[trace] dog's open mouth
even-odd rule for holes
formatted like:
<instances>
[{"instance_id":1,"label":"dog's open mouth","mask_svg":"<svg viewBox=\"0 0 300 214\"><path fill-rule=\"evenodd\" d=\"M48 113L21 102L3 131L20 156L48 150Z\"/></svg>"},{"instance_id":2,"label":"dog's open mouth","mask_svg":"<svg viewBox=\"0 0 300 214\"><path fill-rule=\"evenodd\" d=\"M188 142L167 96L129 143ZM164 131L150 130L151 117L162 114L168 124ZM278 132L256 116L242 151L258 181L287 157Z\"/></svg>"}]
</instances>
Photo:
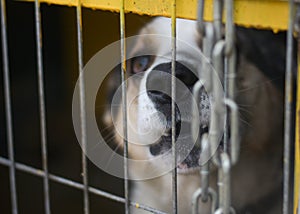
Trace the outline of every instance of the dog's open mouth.
<instances>
[{"instance_id":1,"label":"dog's open mouth","mask_svg":"<svg viewBox=\"0 0 300 214\"><path fill-rule=\"evenodd\" d=\"M177 166L177 172L180 174L186 174L195 172L199 169L200 165L199 163L201 151L200 145L197 143L192 142L190 133L184 133L181 137L184 144L189 146L178 146L177 149L177 160L183 159ZM159 142L150 146L150 153L154 156L163 155L167 153L171 154L172 148L172 143L171 136L169 133L168 135L162 136ZM208 126L202 126L199 132L200 134L200 138L204 133L208 133ZM186 151L182 151L185 150L189 148L189 153L183 157L181 155L182 153L186 154ZM178 142L178 138L176 138L176 145ZM189 126L190 128L190 123Z\"/></svg>"}]
</instances>

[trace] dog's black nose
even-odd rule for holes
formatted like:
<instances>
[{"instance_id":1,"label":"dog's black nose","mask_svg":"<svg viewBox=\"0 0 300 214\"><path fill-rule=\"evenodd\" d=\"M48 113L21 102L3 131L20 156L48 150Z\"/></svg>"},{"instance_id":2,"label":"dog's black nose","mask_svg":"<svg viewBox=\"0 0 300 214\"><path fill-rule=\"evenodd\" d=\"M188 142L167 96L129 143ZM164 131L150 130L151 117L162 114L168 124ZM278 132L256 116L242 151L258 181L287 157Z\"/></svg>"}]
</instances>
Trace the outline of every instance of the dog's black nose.
<instances>
[{"instance_id":1,"label":"dog's black nose","mask_svg":"<svg viewBox=\"0 0 300 214\"><path fill-rule=\"evenodd\" d=\"M171 62L169 63L165 63L157 65L149 74L147 78L146 85L147 93L150 99L155 103L166 104L171 102L169 95L171 95ZM198 79L196 75L189 69L185 66L179 62L176 62L175 70L176 78L183 82L187 89L191 91L193 86ZM176 92L176 97L179 97L186 92L180 90Z\"/></svg>"},{"instance_id":2,"label":"dog's black nose","mask_svg":"<svg viewBox=\"0 0 300 214\"><path fill-rule=\"evenodd\" d=\"M150 99L155 106L156 109L165 115L167 123L165 128L170 129L171 127L171 63L164 63L158 65L151 71L147 77L146 84L147 94ZM175 114L176 127L176 136L179 134L181 121L181 114L178 105L182 102L187 101L181 97L188 98L193 86L198 79L196 75L190 70L185 66L179 62L176 62L176 68L175 66L176 75L176 79L181 81L181 87L176 86ZM186 87L182 87L183 84Z\"/></svg>"}]
</instances>

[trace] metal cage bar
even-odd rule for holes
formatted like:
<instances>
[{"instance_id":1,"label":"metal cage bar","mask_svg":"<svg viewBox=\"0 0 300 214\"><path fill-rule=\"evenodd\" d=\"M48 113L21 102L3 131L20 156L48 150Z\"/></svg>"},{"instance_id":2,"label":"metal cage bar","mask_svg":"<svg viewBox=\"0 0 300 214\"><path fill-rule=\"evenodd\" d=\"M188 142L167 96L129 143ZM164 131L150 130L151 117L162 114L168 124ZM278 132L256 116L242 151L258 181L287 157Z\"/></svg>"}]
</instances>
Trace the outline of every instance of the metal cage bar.
<instances>
[{"instance_id":1,"label":"metal cage bar","mask_svg":"<svg viewBox=\"0 0 300 214\"><path fill-rule=\"evenodd\" d=\"M16 163L14 157L13 132L12 115L9 73L9 65L7 41L7 33L5 0L1 0L1 22L2 44L4 79L4 88L6 119L8 146L8 159L0 156L0 164L9 167L12 208L14 214L18 213L16 183L16 178L15 171L18 170L32 174L43 178L44 197L45 214L51 214L50 203L49 180L57 182L83 191L84 214L89 214L89 192L124 204L126 214L130 212L129 207L133 206L137 208L156 213L162 214L163 212L147 206L129 200L128 175L128 138L127 121L126 68L125 20L125 0L120 0L120 27L121 47L120 51L122 64L121 69L122 93L124 150L124 198L115 195L89 186L88 181L87 159L85 155L87 141L86 126L85 91L83 73L82 25L81 0L78 0L77 8L77 20L78 58L80 81L80 108L82 151L82 167L83 183L78 183L66 178L50 174L48 170L46 114L43 68L42 40L40 0L35 0L35 16L37 65L38 81L39 103L40 128L41 136L42 164L42 170L31 167L20 163ZM289 183L290 177L290 156L291 134L292 94L292 55L293 51L292 46L294 19L294 1L290 0L290 17L289 29L287 39L287 53L285 95L284 150L284 175L283 214L289 213L289 193L290 187ZM172 153L173 157L172 186L172 191L173 213L177 213L177 158L175 142L176 131L175 116L176 82L175 83L176 52L176 0L172 0L171 11L172 64L171 71L172 76L171 81L171 87L172 103L171 107L172 115Z\"/></svg>"},{"instance_id":2,"label":"metal cage bar","mask_svg":"<svg viewBox=\"0 0 300 214\"><path fill-rule=\"evenodd\" d=\"M7 46L6 25L5 0L1 0L1 17L2 47L3 55L4 77L4 85L6 109L9 155L9 159L0 156L0 164L9 167L10 171L11 192L12 202L12 212L16 214L18 213L17 204L16 181L15 171L17 170L29 173L43 178L44 199L45 213L50 214L51 212L50 206L49 181L50 180L75 188L82 190L84 193L84 213L89 213L89 199L88 194L91 193L113 200L117 202L125 203L126 213L129 213L129 206L133 206L153 213L164 214L164 212L148 206L134 202L129 201L128 180L127 178L124 182L125 188L125 197L123 198L107 192L88 186L87 165L85 154L84 154L87 142L86 135L86 117L85 100L84 79L80 77L80 102L81 134L83 145L82 161L83 179L83 183L78 183L66 178L54 175L49 173L47 160L48 158L47 147L46 111L44 85L43 65L42 44L42 34L40 4L40 0L35 0L34 4L36 35L37 70L38 78L39 107L41 140L42 160L42 170L20 163L15 163L13 143L12 118L10 94L8 59L8 50ZM81 75L83 70L82 29L82 17L80 0L77 7L77 20L78 57L79 71ZM123 12L120 17L121 25L121 39L122 43L121 54L122 58L125 59L125 23L124 0L123 3ZM124 135L125 146L124 154L125 160L128 156L127 145L127 126L125 125L124 128ZM122 82L125 83L126 65L124 60L122 62ZM125 112L127 108L126 103L126 85L123 83L123 95L125 103ZM128 178L127 166L127 162L124 161L125 177ZM125 113L124 122L126 125L127 123L126 113Z\"/></svg>"},{"instance_id":3,"label":"metal cage bar","mask_svg":"<svg viewBox=\"0 0 300 214\"><path fill-rule=\"evenodd\" d=\"M80 121L81 129L82 155L82 165L83 189L83 196L84 212L85 214L89 214L89 203L88 182L88 178L87 159L85 155L86 151L87 143L86 122L86 116L85 95L85 85L83 71L83 52L82 25L82 19L81 0L78 0L78 4L76 8L76 12L77 32L78 54L78 62L79 76L80 106Z\"/></svg>"},{"instance_id":4,"label":"metal cage bar","mask_svg":"<svg viewBox=\"0 0 300 214\"><path fill-rule=\"evenodd\" d=\"M3 67L4 94L5 98L6 125L6 127L8 146L8 157L12 164L9 167L10 189L11 193L12 213L17 214L18 212L17 200L16 181L15 170L14 147L13 126L12 122L11 101L10 87L9 66L8 52L7 41L7 36L6 9L5 0L1 0L1 23L2 45Z\"/></svg>"},{"instance_id":5,"label":"metal cage bar","mask_svg":"<svg viewBox=\"0 0 300 214\"><path fill-rule=\"evenodd\" d=\"M44 171L21 163L14 163L8 159L3 157L0 157L0 164L6 166L11 167L11 165L15 165L15 169L24 172L40 177L46 177L46 175ZM81 183L76 182L72 180L59 176L49 173L49 179L55 182L71 187L81 190L83 190L85 186ZM89 193L91 193L117 202L124 203L125 203L126 199L115 195L111 193L102 190L89 186L88 189ZM144 210L154 213L159 214L166 214L166 213L146 205L131 201L129 205Z\"/></svg>"},{"instance_id":6,"label":"metal cage bar","mask_svg":"<svg viewBox=\"0 0 300 214\"><path fill-rule=\"evenodd\" d=\"M46 109L45 102L44 85L43 66L42 43L41 17L40 10L40 4L39 0L35 0L35 11L36 43L37 61L38 65L37 69L38 75L38 82L39 104L40 127L41 136L42 158L43 169L45 173L44 182L44 193L45 201L44 199L45 213L47 214L51 214L50 207L49 184L49 178L48 167L47 158L48 160L47 151L47 142L46 119Z\"/></svg>"},{"instance_id":7,"label":"metal cage bar","mask_svg":"<svg viewBox=\"0 0 300 214\"><path fill-rule=\"evenodd\" d=\"M129 195L128 174L128 140L127 119L127 93L126 95L127 84L125 80L126 70L126 53L125 32L125 0L120 0L120 30L121 48L120 52L121 56L121 77L122 89L121 87L122 93L122 110L123 116L122 114L123 120L123 140L124 146L123 150L124 160L124 184L125 204L125 214L129 214L129 206L130 204L129 199Z\"/></svg>"},{"instance_id":8,"label":"metal cage bar","mask_svg":"<svg viewBox=\"0 0 300 214\"><path fill-rule=\"evenodd\" d=\"M294 21L295 9L294 0L289 0L289 27L287 33L287 39L286 62L285 85L285 91L284 110L285 108L284 117L284 138L283 171L283 214L289 214L289 199L290 187L289 183L290 177L290 157L291 135L291 131L292 127L291 120L292 113L293 91L292 85L293 77L292 71L293 47L293 43Z\"/></svg>"},{"instance_id":9,"label":"metal cage bar","mask_svg":"<svg viewBox=\"0 0 300 214\"><path fill-rule=\"evenodd\" d=\"M171 36L172 40L171 47L172 54L171 71L171 99L172 97L171 105L171 109L172 133L171 131L172 150L173 164L172 162L173 167L172 174L172 194L173 214L177 214L178 205L177 202L177 156L175 140L176 136L176 123L175 119L176 91L176 75L175 71L176 65L176 0L172 0L171 25Z\"/></svg>"}]
</instances>

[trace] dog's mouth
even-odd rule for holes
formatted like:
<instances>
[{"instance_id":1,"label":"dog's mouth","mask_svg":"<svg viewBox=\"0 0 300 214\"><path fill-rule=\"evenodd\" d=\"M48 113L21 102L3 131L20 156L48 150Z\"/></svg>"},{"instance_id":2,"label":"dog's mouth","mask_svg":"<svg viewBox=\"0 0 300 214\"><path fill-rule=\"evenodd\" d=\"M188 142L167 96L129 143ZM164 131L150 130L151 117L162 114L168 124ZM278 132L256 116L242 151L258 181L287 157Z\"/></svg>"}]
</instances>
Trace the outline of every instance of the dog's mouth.
<instances>
[{"instance_id":1,"label":"dog's mouth","mask_svg":"<svg viewBox=\"0 0 300 214\"><path fill-rule=\"evenodd\" d=\"M181 146L176 147L177 158L177 160L182 160L177 165L177 173L182 174L186 174L193 173L199 170L200 166L199 162L200 160L201 149L199 144L198 143L192 142L191 135L190 133L183 133L182 136L179 136L185 145L190 145L186 147L185 146ZM167 153L170 154L172 153L172 141L171 130L169 130L168 134L165 135L161 137L159 142L153 144L149 147L150 153L154 156L163 155ZM202 126L200 129L199 134L200 138L204 133L208 133L209 128L207 127L209 126ZM176 140L175 142L176 146L177 146L178 142L178 136L176 136ZM189 124L185 124L185 126L189 127L191 126L190 122ZM186 154L186 149L190 149L189 150L188 154ZM183 152L184 156L181 156Z\"/></svg>"},{"instance_id":2,"label":"dog's mouth","mask_svg":"<svg viewBox=\"0 0 300 214\"><path fill-rule=\"evenodd\" d=\"M195 144L191 135L191 126L192 114L190 110L194 96L192 93L194 86L198 80L197 73L192 71L181 62L176 61L176 68L175 66L176 77L181 81L176 85L175 102L175 113L176 133L175 140L176 156L179 161L178 166L177 164L178 173L189 173L194 171L199 168L200 156L201 150L200 145ZM156 142L148 147L152 156L168 155L168 160L171 160L172 148L172 139L171 135L172 129L171 106L172 102L171 95L171 62L167 62L159 64L153 68L147 77L145 84L148 100L149 98L157 111L164 115L164 120L165 124L166 130L163 136ZM200 134L198 134L199 139L201 139L201 135L208 132L208 128L210 111L210 98L204 87L202 87L199 92L199 119L201 122Z\"/></svg>"}]
</instances>

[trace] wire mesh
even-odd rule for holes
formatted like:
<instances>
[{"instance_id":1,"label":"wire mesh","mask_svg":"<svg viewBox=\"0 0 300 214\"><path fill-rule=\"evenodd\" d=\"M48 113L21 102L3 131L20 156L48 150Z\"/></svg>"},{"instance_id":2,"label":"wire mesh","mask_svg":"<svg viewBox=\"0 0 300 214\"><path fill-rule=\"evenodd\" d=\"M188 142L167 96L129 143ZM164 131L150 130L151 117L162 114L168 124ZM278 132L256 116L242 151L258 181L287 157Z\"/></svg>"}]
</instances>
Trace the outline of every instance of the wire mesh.
<instances>
[{"instance_id":1,"label":"wire mesh","mask_svg":"<svg viewBox=\"0 0 300 214\"><path fill-rule=\"evenodd\" d=\"M122 0L120 2L120 32L121 48L120 52L121 56L121 71L122 95L122 104L123 136L123 143L124 149L123 147L124 165L124 183L125 205L125 214L129 214L129 206L130 204L129 199L128 168L128 135L127 124L128 126L127 119L127 85L125 80L126 70L126 53L125 32L125 2L126 1Z\"/></svg>"},{"instance_id":2,"label":"wire mesh","mask_svg":"<svg viewBox=\"0 0 300 214\"><path fill-rule=\"evenodd\" d=\"M124 171L125 175L124 184L124 198L96 188L89 186L88 181L87 160L85 154L87 140L86 133L86 119L85 98L85 86L83 77L80 78L80 98L81 130L81 135L83 144L82 159L82 183L49 173L48 168L46 113L45 100L43 67L41 17L40 6L39 0L34 1L35 10L36 43L38 82L40 122L42 157L42 170L20 163L15 162L14 153L14 144L11 99L8 59L8 54L6 26L5 0L1 0L1 22L2 44L4 87L7 135L8 141L9 158L0 157L0 164L9 167L12 208L12 213L18 214L18 207L15 170L19 170L43 178L44 198L44 203L45 213L50 214L51 212L49 182L51 180L83 191L84 214L89 214L89 193L110 199L125 204L125 212L130 214L130 206L160 214L164 213L154 208L135 202L129 200L128 167L127 159L128 157L127 126L127 112L126 83L125 79L126 73L126 68L125 19L125 9L124 0L120 0L120 25L121 51L122 67L121 71L122 91L122 97L124 133ZM284 171L284 200L283 213L288 213L289 193L289 184L290 154L291 108L292 102L291 98L292 84L292 64L291 60L292 50L292 30L288 32L287 66L286 79L285 132ZM173 160L172 183L172 193L173 213L177 213L178 206L177 201L177 163L175 143L176 128L175 119L175 99L176 93L175 76L176 54L176 0L173 0L172 5L171 27L172 47L172 82L171 86L172 90L172 148ZM83 72L82 24L81 0L78 0L77 10L76 10L78 53L79 75ZM228 213L230 208L229 202L226 207ZM224 52L231 52L226 47ZM200 29L205 28L200 24ZM292 21L289 25L293 26ZM203 10L198 12L202 14ZM235 66L234 62L231 66Z\"/></svg>"},{"instance_id":3,"label":"wire mesh","mask_svg":"<svg viewBox=\"0 0 300 214\"><path fill-rule=\"evenodd\" d=\"M38 80L39 105L40 122L41 142L42 153L42 157L43 171L45 172L44 181L44 193L45 201L44 199L45 212L46 214L50 214L50 207L49 186L48 167L47 158L48 160L47 149L46 116L44 86L43 62L42 47L42 38L41 21L40 8L40 4L39 0L35 0L35 12L36 34L36 44L37 58L38 66L37 64Z\"/></svg>"},{"instance_id":4,"label":"wire mesh","mask_svg":"<svg viewBox=\"0 0 300 214\"><path fill-rule=\"evenodd\" d=\"M76 9L77 34L78 54L79 77L80 103L80 119L81 131L82 153L82 173L83 181L84 189L83 187L84 201L84 212L85 214L89 214L89 203L88 184L88 180L87 159L85 154L86 152L87 143L86 128L86 117L85 96L85 90L84 75L82 75L83 71L83 57L82 36L82 20L81 1L79 0Z\"/></svg>"},{"instance_id":5,"label":"wire mesh","mask_svg":"<svg viewBox=\"0 0 300 214\"><path fill-rule=\"evenodd\" d=\"M9 75L8 59L6 15L5 0L1 0L1 24L2 42L4 86L5 96L7 132L8 139L9 159L0 156L0 164L9 167L10 171L10 176L12 209L12 213L16 214L18 213L16 183L16 178L15 171L18 170L43 178L44 200L44 205L45 213L50 214L51 210L50 199L49 180L51 180L83 191L84 214L89 213L89 193L110 199L117 202L124 203L126 212L129 213L129 206L131 206L154 213L162 214L164 213L154 208L135 202L129 201L128 180L129 179L124 179L125 189L125 198L92 187L88 185L87 164L87 160L85 155L86 135L86 118L85 99L84 80L81 75L80 75L80 100L81 134L83 144L82 159L82 183L76 182L66 178L49 173L48 168L47 138L46 115L44 80L43 58L42 49L42 24L40 8L40 2L35 0L34 4L34 8L36 35L37 70L38 78L38 90L40 121L39 119L40 124L42 156L42 169L38 169L21 163L15 163L14 154L13 132L11 100L10 99L11 95ZM78 57L79 74L83 74L82 73L83 69L82 27L82 19L81 4L79 0L76 10ZM124 11L120 13L121 40L125 40L125 15ZM123 42L122 54L125 58L125 45ZM123 69L123 80L125 79L125 69ZM128 157L128 155L126 149L123 156ZM124 164L124 169L128 168L126 162ZM126 91L124 88L123 91L126 96ZM124 140L127 141L126 135ZM128 174L124 177L128 178Z\"/></svg>"},{"instance_id":6,"label":"wire mesh","mask_svg":"<svg viewBox=\"0 0 300 214\"><path fill-rule=\"evenodd\" d=\"M293 91L292 85L293 77L292 73L292 69L293 61L292 63L293 55L293 42L294 22L295 8L293 0L290 0L289 23L289 28L287 32L286 66L285 81L285 103L284 110L285 108L284 117L284 134L283 169L283 214L287 214L290 213L289 203L290 191L290 158L291 134L292 126L291 122L293 97L292 95Z\"/></svg>"},{"instance_id":7,"label":"wire mesh","mask_svg":"<svg viewBox=\"0 0 300 214\"><path fill-rule=\"evenodd\" d=\"M13 129L12 118L12 114L10 84L10 79L8 54L7 39L7 34L6 29L7 31L6 16L6 9L5 0L1 0L1 23L2 45L3 66L4 84L4 88L6 119L6 126L8 142L8 146L9 160L11 161L11 165L9 166L10 180L10 186L12 206L12 212L13 214L17 214L18 212L17 199L16 182L15 169L14 148Z\"/></svg>"},{"instance_id":8,"label":"wire mesh","mask_svg":"<svg viewBox=\"0 0 300 214\"><path fill-rule=\"evenodd\" d=\"M49 179L55 182L63 184L77 189L84 190L84 185L81 183L59 176L50 173L48 177L49 177ZM89 193L90 193L118 202L126 204L125 203L125 198L117 196L113 194L90 186L88 188ZM44 171L21 163L15 163L15 169L40 177L45 177L46 175ZM156 209L140 203L131 201L129 206L131 206L157 214L164 214L166 213ZM12 162L10 160L6 158L0 157L0 164L3 165L10 167L12 166Z\"/></svg>"},{"instance_id":9,"label":"wire mesh","mask_svg":"<svg viewBox=\"0 0 300 214\"><path fill-rule=\"evenodd\" d=\"M171 72L171 97L172 101L171 102L171 116L172 130L171 134L172 148L172 155L173 159L172 166L173 170L172 171L172 194L173 214L177 214L178 205L177 204L178 199L177 198L177 161L176 146L175 142L176 132L175 109L176 91L176 76L175 72L176 64L176 0L173 0L172 4L171 25L171 35L172 41L171 45L172 45L171 49L172 53Z\"/></svg>"}]
</instances>

